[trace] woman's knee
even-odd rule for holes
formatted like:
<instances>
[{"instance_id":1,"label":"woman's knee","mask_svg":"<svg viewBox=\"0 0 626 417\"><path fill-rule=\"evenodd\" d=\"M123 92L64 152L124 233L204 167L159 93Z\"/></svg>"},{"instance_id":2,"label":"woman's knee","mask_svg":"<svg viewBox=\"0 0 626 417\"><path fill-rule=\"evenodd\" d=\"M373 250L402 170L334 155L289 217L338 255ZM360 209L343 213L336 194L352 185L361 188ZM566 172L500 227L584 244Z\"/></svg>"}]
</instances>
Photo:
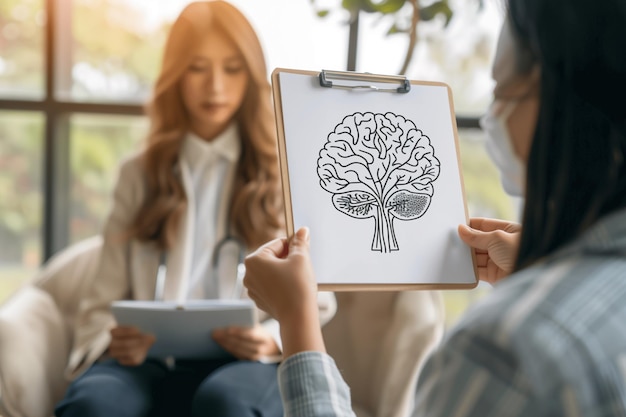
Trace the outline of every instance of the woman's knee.
<instances>
[{"instance_id":1,"label":"woman's knee","mask_svg":"<svg viewBox=\"0 0 626 417\"><path fill-rule=\"evenodd\" d=\"M221 367L215 371L198 387L192 403L192 417L204 417L213 415L245 417L262 416L282 416L282 406L276 380L276 366L251 362L238 362Z\"/></svg>"},{"instance_id":2,"label":"woman's knee","mask_svg":"<svg viewBox=\"0 0 626 417\"><path fill-rule=\"evenodd\" d=\"M151 404L150 397L139 390L129 387L125 381L110 375L85 375L72 383L69 388L64 399L57 406L54 414L58 417L108 417L112 416L121 417L141 417L149 415Z\"/></svg>"},{"instance_id":3,"label":"woman's knee","mask_svg":"<svg viewBox=\"0 0 626 417\"><path fill-rule=\"evenodd\" d=\"M195 394L192 401L192 417L204 417L214 415L225 416L236 416L247 417L253 415L243 399L233 387L222 383L218 380L209 378L200 385Z\"/></svg>"}]
</instances>

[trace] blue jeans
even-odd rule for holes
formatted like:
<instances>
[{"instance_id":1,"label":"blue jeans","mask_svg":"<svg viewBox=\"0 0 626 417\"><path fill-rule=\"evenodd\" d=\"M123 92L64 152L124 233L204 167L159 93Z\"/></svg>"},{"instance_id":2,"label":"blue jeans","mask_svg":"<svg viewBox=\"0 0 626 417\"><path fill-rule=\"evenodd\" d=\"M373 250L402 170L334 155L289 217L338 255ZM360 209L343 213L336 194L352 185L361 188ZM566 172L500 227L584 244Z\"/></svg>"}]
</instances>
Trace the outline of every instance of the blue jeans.
<instances>
[{"instance_id":1,"label":"blue jeans","mask_svg":"<svg viewBox=\"0 0 626 417\"><path fill-rule=\"evenodd\" d=\"M71 384L64 399L57 404L55 411L56 417L208 417L212 416L227 417L282 417L283 410L277 383L277 365L243 361L193 361L177 362L175 369L169 369L160 361L148 360L138 367L122 366L112 359L95 364Z\"/></svg>"}]
</instances>

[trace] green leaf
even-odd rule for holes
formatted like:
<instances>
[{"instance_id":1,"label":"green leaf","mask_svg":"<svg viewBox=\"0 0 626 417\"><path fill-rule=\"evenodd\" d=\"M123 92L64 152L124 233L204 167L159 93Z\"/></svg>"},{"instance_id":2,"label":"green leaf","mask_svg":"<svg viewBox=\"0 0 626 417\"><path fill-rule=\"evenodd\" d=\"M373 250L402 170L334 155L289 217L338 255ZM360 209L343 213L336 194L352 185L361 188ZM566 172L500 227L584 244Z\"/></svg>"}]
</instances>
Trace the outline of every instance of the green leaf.
<instances>
[{"instance_id":1,"label":"green leaf","mask_svg":"<svg viewBox=\"0 0 626 417\"><path fill-rule=\"evenodd\" d=\"M394 23L389 29L386 34L386 36L392 35L395 34L399 34L408 33L410 29L406 28L402 28L397 25L397 23Z\"/></svg>"},{"instance_id":2,"label":"green leaf","mask_svg":"<svg viewBox=\"0 0 626 417\"><path fill-rule=\"evenodd\" d=\"M370 0L362 0L362 10L366 12L372 13L376 12L384 14L391 14L396 12L402 8L408 0L385 0L377 2Z\"/></svg>"},{"instance_id":3,"label":"green leaf","mask_svg":"<svg viewBox=\"0 0 626 417\"><path fill-rule=\"evenodd\" d=\"M447 26L452 18L453 12L448 4L447 0L442 0L425 7L419 9L420 15L420 20L424 21L428 21L432 20L436 16L440 14L444 15L446 19L445 26Z\"/></svg>"},{"instance_id":4,"label":"green leaf","mask_svg":"<svg viewBox=\"0 0 626 417\"><path fill-rule=\"evenodd\" d=\"M358 10L362 8L362 1L360 0L342 0L342 7L347 10L350 11L354 10Z\"/></svg>"},{"instance_id":5,"label":"green leaf","mask_svg":"<svg viewBox=\"0 0 626 417\"><path fill-rule=\"evenodd\" d=\"M318 17L323 18L327 16L329 14L330 10L319 10L316 12Z\"/></svg>"}]
</instances>

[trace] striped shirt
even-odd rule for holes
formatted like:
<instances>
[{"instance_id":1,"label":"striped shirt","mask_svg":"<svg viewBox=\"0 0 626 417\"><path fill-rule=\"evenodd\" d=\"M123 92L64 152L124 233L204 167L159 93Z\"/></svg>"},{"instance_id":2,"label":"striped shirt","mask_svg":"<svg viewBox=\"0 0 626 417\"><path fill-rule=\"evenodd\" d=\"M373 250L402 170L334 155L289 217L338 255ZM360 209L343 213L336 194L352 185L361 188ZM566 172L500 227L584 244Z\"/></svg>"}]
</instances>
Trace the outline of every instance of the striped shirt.
<instances>
[{"instance_id":1,"label":"striped shirt","mask_svg":"<svg viewBox=\"0 0 626 417\"><path fill-rule=\"evenodd\" d=\"M589 417L626 416L626 211L621 211L605 218L574 242L539 264L513 275L497 284L492 292L470 309L458 325L449 333L440 349L433 354L422 371L415 396L414 417L459 417L476 416L537 417L546 416ZM349 391L331 357L317 352L303 352L288 358L279 369L279 380L287 416L352 416Z\"/></svg>"}]
</instances>

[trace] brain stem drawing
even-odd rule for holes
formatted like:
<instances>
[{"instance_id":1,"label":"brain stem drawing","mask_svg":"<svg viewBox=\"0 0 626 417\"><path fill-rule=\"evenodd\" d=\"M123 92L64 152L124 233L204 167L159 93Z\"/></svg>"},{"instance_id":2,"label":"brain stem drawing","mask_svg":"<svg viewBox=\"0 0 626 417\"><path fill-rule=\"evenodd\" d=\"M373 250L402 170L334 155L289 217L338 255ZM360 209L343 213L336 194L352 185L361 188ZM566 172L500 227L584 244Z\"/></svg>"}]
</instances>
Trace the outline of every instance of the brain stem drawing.
<instances>
[{"instance_id":1,"label":"brain stem drawing","mask_svg":"<svg viewBox=\"0 0 626 417\"><path fill-rule=\"evenodd\" d=\"M332 194L332 203L337 210L356 219L375 218L375 226L371 250L386 253L399 250L394 228L394 219L407 221L418 219L427 211L434 193L432 182L439 176L440 162L435 156L429 138L416 128L414 123L402 116L391 113L357 113L345 117L328 136L325 144L319 155L317 170L321 187Z\"/></svg>"}]
</instances>

